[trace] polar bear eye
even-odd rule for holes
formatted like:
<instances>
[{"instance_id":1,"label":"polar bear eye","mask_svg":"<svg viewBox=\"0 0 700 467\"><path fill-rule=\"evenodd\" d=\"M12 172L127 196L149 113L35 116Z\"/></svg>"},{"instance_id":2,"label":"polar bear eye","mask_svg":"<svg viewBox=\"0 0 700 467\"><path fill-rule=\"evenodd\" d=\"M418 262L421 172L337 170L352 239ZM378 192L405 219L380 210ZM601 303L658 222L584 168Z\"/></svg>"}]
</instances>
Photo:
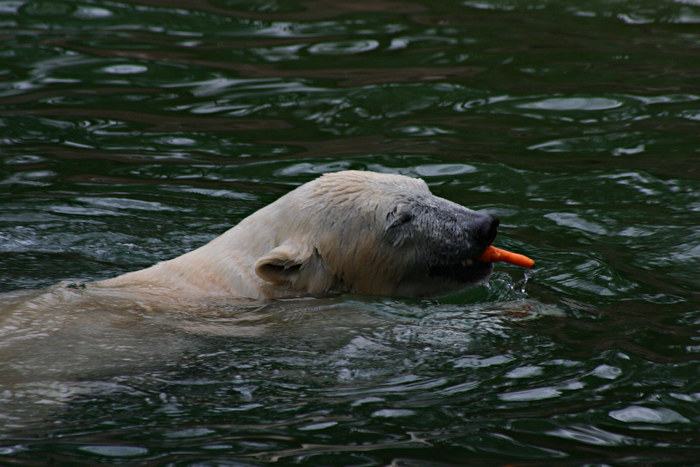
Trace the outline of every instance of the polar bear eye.
<instances>
[{"instance_id":1,"label":"polar bear eye","mask_svg":"<svg viewBox=\"0 0 700 467\"><path fill-rule=\"evenodd\" d=\"M389 220L389 228L394 228L398 226L406 224L413 220L415 216L411 213L407 212L399 213L392 212L389 217L388 222Z\"/></svg>"}]
</instances>

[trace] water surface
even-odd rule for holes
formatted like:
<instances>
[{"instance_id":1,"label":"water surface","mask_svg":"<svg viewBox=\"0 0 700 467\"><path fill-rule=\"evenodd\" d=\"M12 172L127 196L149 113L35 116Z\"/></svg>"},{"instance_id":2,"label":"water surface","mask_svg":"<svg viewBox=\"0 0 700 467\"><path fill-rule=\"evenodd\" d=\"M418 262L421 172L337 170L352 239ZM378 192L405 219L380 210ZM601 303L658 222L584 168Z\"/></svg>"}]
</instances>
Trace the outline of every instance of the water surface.
<instances>
[{"instance_id":1,"label":"water surface","mask_svg":"<svg viewBox=\"0 0 700 467\"><path fill-rule=\"evenodd\" d=\"M695 463L699 457L700 199L700 8L696 1L626 1L340 2L169 2L138 0L117 2L8 1L0 4L0 293L0 461L7 463L293 463L316 465L586 464ZM538 262L531 272L499 265L489 284L450 297L424 301L350 295L260 303L183 303L155 314L127 300L81 301L81 290L50 288L60 280L99 280L168 259L199 246L284 193L322 173L343 169L365 169L423 177L436 195L500 216L499 246L528 254ZM56 293L70 296L73 304L42 309ZM30 296L33 307L16 308Z\"/></svg>"}]
</instances>

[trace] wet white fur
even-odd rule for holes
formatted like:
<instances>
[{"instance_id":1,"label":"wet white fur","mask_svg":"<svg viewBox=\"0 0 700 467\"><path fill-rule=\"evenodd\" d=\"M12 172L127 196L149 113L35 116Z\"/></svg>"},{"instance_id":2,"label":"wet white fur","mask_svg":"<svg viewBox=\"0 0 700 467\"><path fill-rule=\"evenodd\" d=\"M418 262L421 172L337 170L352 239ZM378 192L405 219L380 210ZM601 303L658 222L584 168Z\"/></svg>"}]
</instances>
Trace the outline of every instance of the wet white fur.
<instances>
[{"instance_id":1,"label":"wet white fur","mask_svg":"<svg viewBox=\"0 0 700 467\"><path fill-rule=\"evenodd\" d=\"M249 216L237 225L204 246L173 259L159 263L151 267L92 284L98 287L123 287L147 289L159 293L195 296L220 295L258 299L265 298L278 298L321 293L334 290L387 295L395 293L402 272L412 260L410 251L398 257L385 251L381 241L388 211L407 198L428 198L433 196L424 181L404 176L358 171L346 171L325 175L296 189Z\"/></svg>"}]
</instances>

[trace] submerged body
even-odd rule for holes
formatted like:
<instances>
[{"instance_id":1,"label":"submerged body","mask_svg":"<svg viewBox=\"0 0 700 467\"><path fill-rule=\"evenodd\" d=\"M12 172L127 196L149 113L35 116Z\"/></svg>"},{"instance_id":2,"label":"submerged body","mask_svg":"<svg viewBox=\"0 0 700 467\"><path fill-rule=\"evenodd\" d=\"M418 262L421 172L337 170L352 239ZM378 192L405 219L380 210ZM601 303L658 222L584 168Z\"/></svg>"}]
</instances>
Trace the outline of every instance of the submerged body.
<instances>
[{"instance_id":1,"label":"submerged body","mask_svg":"<svg viewBox=\"0 0 700 467\"><path fill-rule=\"evenodd\" d=\"M489 214L471 210L432 194L422 180L399 175L357 171L346 171L326 175L301 186L251 215L234 227L205 245L181 256L151 267L88 285L99 288L124 288L165 294L196 296L221 295L255 299L280 298L337 291L386 295L422 297L445 295L485 281L492 271L492 264L476 259L495 239L498 220Z\"/></svg>"},{"instance_id":2,"label":"submerged body","mask_svg":"<svg viewBox=\"0 0 700 467\"><path fill-rule=\"evenodd\" d=\"M293 300L262 302L258 300L342 292L420 297L443 295L485 281L493 269L490 262L477 260L494 239L499 221L488 214L473 211L431 194L424 181L403 176L350 171L326 175L300 187L253 214L208 244L174 259L103 281L83 283L60 283L46 289L9 292L0 296L0 400L0 418L21 422L32 417L44 417L44 393L34 393L37 384L58 385L60 401L94 388L70 385L63 387L63 381L80 381L86 375L116 374L156 367L181 355L184 349L197 344L196 336L281 336L287 328L296 332L305 326L290 326L286 308L323 309L325 314L357 319L357 304L346 305L343 300L328 306L333 297L311 302ZM352 329L359 325L355 321L337 328Z\"/></svg>"}]
</instances>

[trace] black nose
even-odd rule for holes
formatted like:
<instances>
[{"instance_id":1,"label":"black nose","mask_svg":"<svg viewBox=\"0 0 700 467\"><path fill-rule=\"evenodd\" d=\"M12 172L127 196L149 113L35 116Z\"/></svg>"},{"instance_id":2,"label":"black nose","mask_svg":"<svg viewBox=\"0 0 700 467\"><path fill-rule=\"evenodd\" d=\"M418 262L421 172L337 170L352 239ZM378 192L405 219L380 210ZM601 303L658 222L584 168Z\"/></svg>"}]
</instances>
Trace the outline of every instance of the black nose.
<instances>
[{"instance_id":1,"label":"black nose","mask_svg":"<svg viewBox=\"0 0 700 467\"><path fill-rule=\"evenodd\" d=\"M477 227L475 234L478 241L482 243L486 246L491 244L494 240L497 234L497 230L500 222L498 218L489 214L485 214Z\"/></svg>"}]
</instances>

